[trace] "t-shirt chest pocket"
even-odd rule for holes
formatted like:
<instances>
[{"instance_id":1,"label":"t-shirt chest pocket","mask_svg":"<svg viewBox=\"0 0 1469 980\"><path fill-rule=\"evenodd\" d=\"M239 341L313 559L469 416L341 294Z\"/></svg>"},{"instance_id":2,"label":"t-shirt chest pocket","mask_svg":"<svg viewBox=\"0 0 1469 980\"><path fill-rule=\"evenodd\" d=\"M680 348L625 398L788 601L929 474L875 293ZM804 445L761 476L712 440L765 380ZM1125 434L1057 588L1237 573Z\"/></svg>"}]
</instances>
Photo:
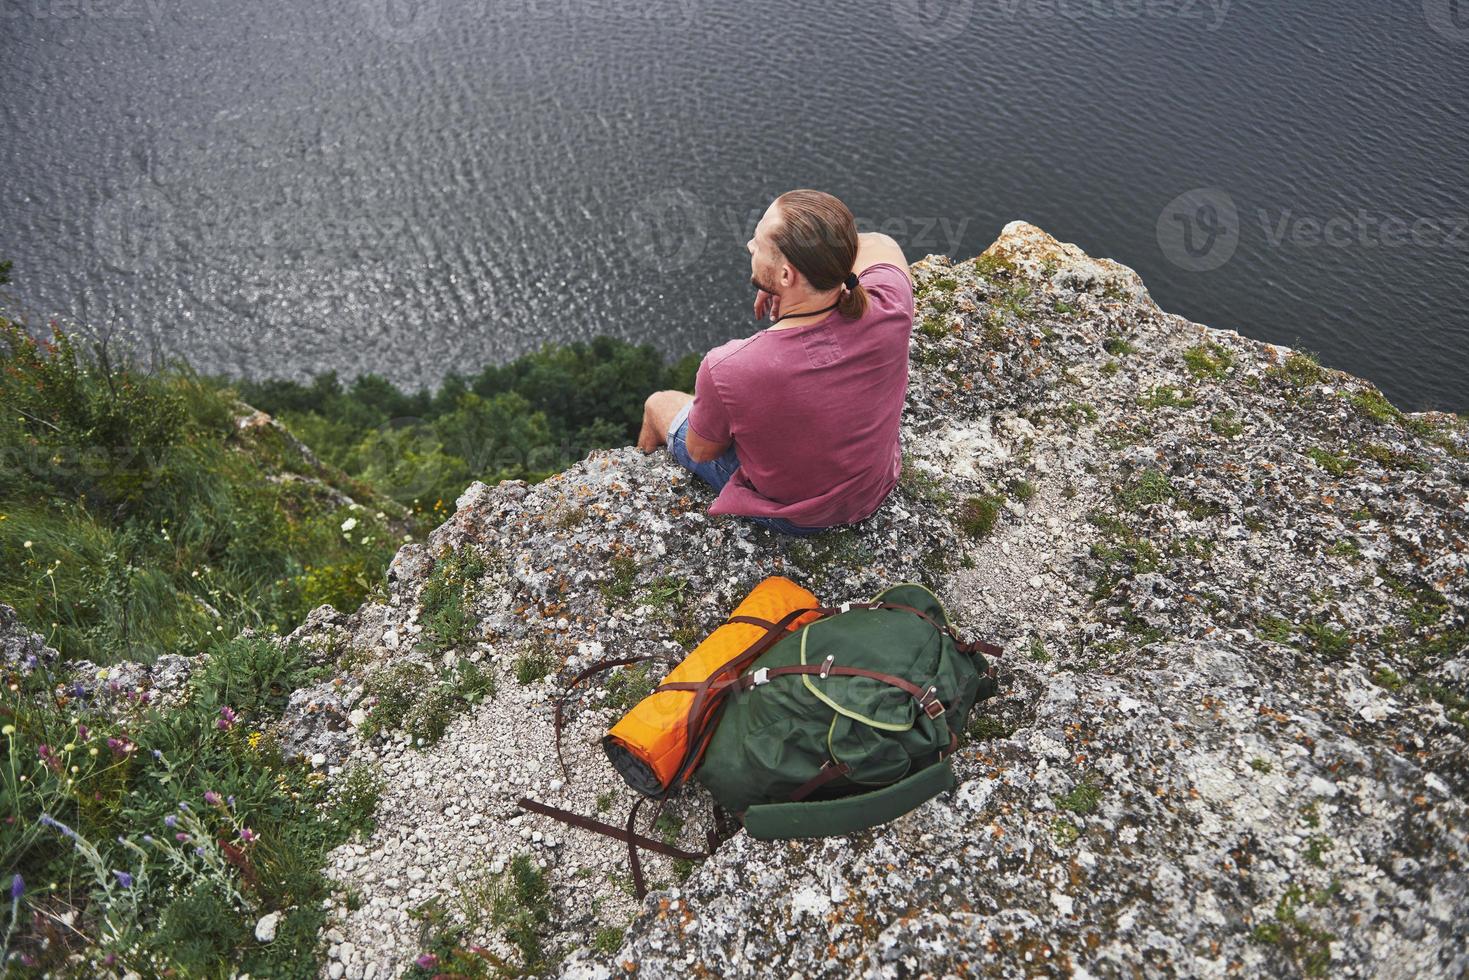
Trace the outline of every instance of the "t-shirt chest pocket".
<instances>
[{"instance_id":1,"label":"t-shirt chest pocket","mask_svg":"<svg viewBox=\"0 0 1469 980\"><path fill-rule=\"evenodd\" d=\"M802 339L811 366L818 368L826 366L840 359L842 353L839 341L835 333L830 327L823 326L804 332Z\"/></svg>"}]
</instances>

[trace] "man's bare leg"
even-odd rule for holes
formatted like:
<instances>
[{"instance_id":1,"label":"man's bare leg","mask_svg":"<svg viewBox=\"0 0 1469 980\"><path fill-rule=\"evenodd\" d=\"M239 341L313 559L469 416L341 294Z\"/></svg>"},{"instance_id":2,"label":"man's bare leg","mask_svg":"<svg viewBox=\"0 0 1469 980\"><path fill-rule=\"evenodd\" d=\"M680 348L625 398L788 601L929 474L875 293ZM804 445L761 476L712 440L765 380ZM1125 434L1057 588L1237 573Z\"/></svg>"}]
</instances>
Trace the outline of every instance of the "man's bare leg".
<instances>
[{"instance_id":1,"label":"man's bare leg","mask_svg":"<svg viewBox=\"0 0 1469 980\"><path fill-rule=\"evenodd\" d=\"M650 453L667 442L669 434L668 430L673 419L684 406L693 400L694 395L674 390L663 390L651 394L645 402L642 426L637 445L644 453Z\"/></svg>"}]
</instances>

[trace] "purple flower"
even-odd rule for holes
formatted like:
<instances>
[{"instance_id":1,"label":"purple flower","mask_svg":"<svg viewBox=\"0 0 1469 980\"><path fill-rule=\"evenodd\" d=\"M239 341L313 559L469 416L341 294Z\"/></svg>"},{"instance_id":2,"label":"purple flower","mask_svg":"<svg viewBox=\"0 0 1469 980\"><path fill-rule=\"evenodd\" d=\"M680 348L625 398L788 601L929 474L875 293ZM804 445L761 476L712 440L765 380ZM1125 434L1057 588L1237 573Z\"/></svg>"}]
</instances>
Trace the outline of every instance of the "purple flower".
<instances>
[{"instance_id":1,"label":"purple flower","mask_svg":"<svg viewBox=\"0 0 1469 980\"><path fill-rule=\"evenodd\" d=\"M257 839L258 836L251 828L245 827L240 830L239 835L242 841L248 843Z\"/></svg>"},{"instance_id":2,"label":"purple flower","mask_svg":"<svg viewBox=\"0 0 1469 980\"><path fill-rule=\"evenodd\" d=\"M185 802L180 802L177 807L182 811L188 811L190 806Z\"/></svg>"},{"instance_id":3,"label":"purple flower","mask_svg":"<svg viewBox=\"0 0 1469 980\"><path fill-rule=\"evenodd\" d=\"M161 750L155 749L152 750L152 755L155 760L162 760L162 755Z\"/></svg>"},{"instance_id":4,"label":"purple flower","mask_svg":"<svg viewBox=\"0 0 1469 980\"><path fill-rule=\"evenodd\" d=\"M87 741L91 730L84 724L79 724L77 727L77 742L83 742Z\"/></svg>"},{"instance_id":5,"label":"purple flower","mask_svg":"<svg viewBox=\"0 0 1469 980\"><path fill-rule=\"evenodd\" d=\"M86 694L86 690L80 682L77 682L74 686L72 692L74 697L81 699L85 698Z\"/></svg>"},{"instance_id":6,"label":"purple flower","mask_svg":"<svg viewBox=\"0 0 1469 980\"><path fill-rule=\"evenodd\" d=\"M114 870L113 873L117 878L119 883L123 888L128 889L132 888L133 884L133 878L130 873L119 870Z\"/></svg>"},{"instance_id":7,"label":"purple flower","mask_svg":"<svg viewBox=\"0 0 1469 980\"><path fill-rule=\"evenodd\" d=\"M206 791L203 798L206 804L213 806L218 805L221 799L217 793L213 791Z\"/></svg>"},{"instance_id":8,"label":"purple flower","mask_svg":"<svg viewBox=\"0 0 1469 980\"><path fill-rule=\"evenodd\" d=\"M426 970L434 969L438 964L438 956L431 954L424 954L419 956L416 960L417 965Z\"/></svg>"},{"instance_id":9,"label":"purple flower","mask_svg":"<svg viewBox=\"0 0 1469 980\"><path fill-rule=\"evenodd\" d=\"M143 842L149 844L153 844L153 838L149 834L144 834L142 837Z\"/></svg>"},{"instance_id":10,"label":"purple flower","mask_svg":"<svg viewBox=\"0 0 1469 980\"><path fill-rule=\"evenodd\" d=\"M238 715L229 706L222 706L220 709L220 718L217 723L217 727L221 730L226 731L232 729L238 720Z\"/></svg>"},{"instance_id":11,"label":"purple flower","mask_svg":"<svg viewBox=\"0 0 1469 980\"><path fill-rule=\"evenodd\" d=\"M165 825L171 828L176 826L177 820L174 815L171 814L166 816L164 820Z\"/></svg>"},{"instance_id":12,"label":"purple flower","mask_svg":"<svg viewBox=\"0 0 1469 980\"><path fill-rule=\"evenodd\" d=\"M176 840L180 842L185 842L189 839L189 835L187 833L179 832L174 835Z\"/></svg>"},{"instance_id":13,"label":"purple flower","mask_svg":"<svg viewBox=\"0 0 1469 980\"><path fill-rule=\"evenodd\" d=\"M79 844L81 843L80 839L76 832L66 825L61 823L48 815L43 813L39 818L39 822L58 831Z\"/></svg>"},{"instance_id":14,"label":"purple flower","mask_svg":"<svg viewBox=\"0 0 1469 980\"><path fill-rule=\"evenodd\" d=\"M25 884L21 875L17 873L13 875L10 890L10 896L13 902L18 900L24 892L25 888Z\"/></svg>"},{"instance_id":15,"label":"purple flower","mask_svg":"<svg viewBox=\"0 0 1469 980\"><path fill-rule=\"evenodd\" d=\"M235 805L235 798L232 794L227 797L227 803L230 808L233 808Z\"/></svg>"},{"instance_id":16,"label":"purple flower","mask_svg":"<svg viewBox=\"0 0 1469 980\"><path fill-rule=\"evenodd\" d=\"M195 855L202 857L205 855L205 850L203 846L196 846L195 851Z\"/></svg>"}]
</instances>

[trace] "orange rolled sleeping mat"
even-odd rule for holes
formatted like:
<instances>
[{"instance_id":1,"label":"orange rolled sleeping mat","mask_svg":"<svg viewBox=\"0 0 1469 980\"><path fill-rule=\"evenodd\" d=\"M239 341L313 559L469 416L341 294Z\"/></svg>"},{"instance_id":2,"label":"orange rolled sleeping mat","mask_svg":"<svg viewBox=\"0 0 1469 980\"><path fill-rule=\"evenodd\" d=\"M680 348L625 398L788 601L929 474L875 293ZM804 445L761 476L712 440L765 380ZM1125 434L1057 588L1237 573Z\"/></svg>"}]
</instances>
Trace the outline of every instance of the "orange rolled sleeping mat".
<instances>
[{"instance_id":1,"label":"orange rolled sleeping mat","mask_svg":"<svg viewBox=\"0 0 1469 980\"><path fill-rule=\"evenodd\" d=\"M660 797L692 773L707 743L707 737L694 736L698 744L690 745L690 713L695 705L695 692L688 690L655 690L619 721L603 739L603 746L610 760L631 787L650 797ZM729 621L715 630L666 676L662 683L698 683L715 676L768 635L768 629L752 623ZM743 616L776 623L797 610L818 608L820 604L813 594L785 577L772 576L759 583L737 606L730 619ZM791 631L818 617L815 611L796 617L786 628Z\"/></svg>"}]
</instances>

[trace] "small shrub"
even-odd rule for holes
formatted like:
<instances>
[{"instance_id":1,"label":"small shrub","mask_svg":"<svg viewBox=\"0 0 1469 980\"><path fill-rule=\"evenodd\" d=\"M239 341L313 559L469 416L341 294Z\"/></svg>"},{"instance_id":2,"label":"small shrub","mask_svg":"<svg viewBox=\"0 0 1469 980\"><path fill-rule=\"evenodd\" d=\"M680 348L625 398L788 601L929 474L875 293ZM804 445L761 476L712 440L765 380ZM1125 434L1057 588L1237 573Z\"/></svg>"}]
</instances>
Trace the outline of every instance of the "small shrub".
<instances>
[{"instance_id":1,"label":"small shrub","mask_svg":"<svg viewBox=\"0 0 1469 980\"><path fill-rule=\"evenodd\" d=\"M1136 511L1150 505L1166 502L1174 497L1175 491L1168 476L1158 468L1147 468L1133 481L1117 492L1119 502L1130 510Z\"/></svg>"},{"instance_id":2,"label":"small shrub","mask_svg":"<svg viewBox=\"0 0 1469 980\"><path fill-rule=\"evenodd\" d=\"M1197 378L1221 379L1227 376L1233 366L1233 357L1227 348L1213 342L1207 342L1187 349L1183 355L1184 362L1191 375Z\"/></svg>"},{"instance_id":3,"label":"small shrub","mask_svg":"<svg viewBox=\"0 0 1469 980\"><path fill-rule=\"evenodd\" d=\"M518 683L523 687L537 682L549 675L557 668L555 658L546 641L542 638L538 638L518 654L513 665L514 674Z\"/></svg>"},{"instance_id":4,"label":"small shrub","mask_svg":"<svg viewBox=\"0 0 1469 980\"><path fill-rule=\"evenodd\" d=\"M987 537L993 530L1004 503L1004 498L993 494L968 498L961 506L958 518L959 528L971 538L980 539Z\"/></svg>"}]
</instances>

